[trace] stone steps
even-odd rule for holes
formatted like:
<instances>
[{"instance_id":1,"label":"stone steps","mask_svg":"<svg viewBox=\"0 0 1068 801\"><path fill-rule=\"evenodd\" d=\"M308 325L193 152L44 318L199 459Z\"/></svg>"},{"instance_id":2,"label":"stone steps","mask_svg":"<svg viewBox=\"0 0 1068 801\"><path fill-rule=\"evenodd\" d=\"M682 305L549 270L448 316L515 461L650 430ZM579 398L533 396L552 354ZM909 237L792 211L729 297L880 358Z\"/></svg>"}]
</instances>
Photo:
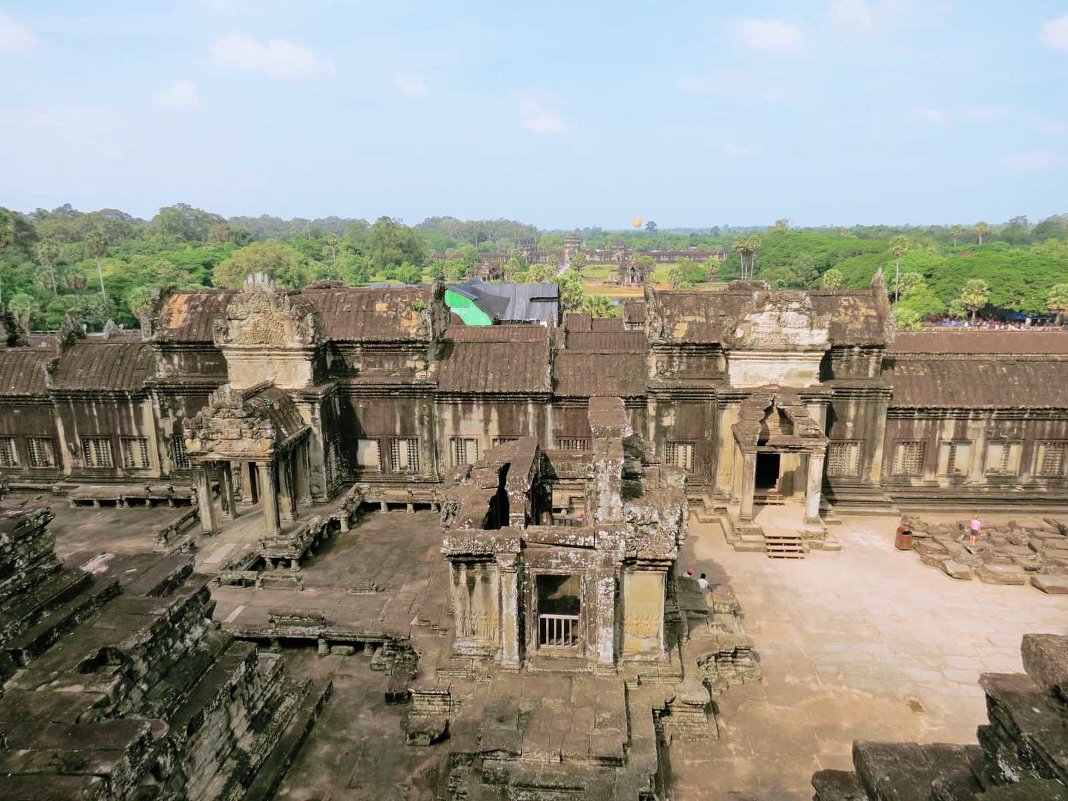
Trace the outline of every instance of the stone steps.
<instances>
[{"instance_id":1,"label":"stone steps","mask_svg":"<svg viewBox=\"0 0 1068 801\"><path fill-rule=\"evenodd\" d=\"M332 693L332 682L327 679L315 679L308 683L296 704L296 710L275 746L262 762L255 778L244 794L243 801L267 801L272 798L279 785L297 756L304 741Z\"/></svg>"},{"instance_id":2,"label":"stone steps","mask_svg":"<svg viewBox=\"0 0 1068 801\"><path fill-rule=\"evenodd\" d=\"M80 577L68 584L61 596L66 599L61 605L50 610L33 625L5 646L5 650L17 664L24 667L53 644L65 633L73 629L119 593L119 584L116 580L95 582L90 574L78 571ZM77 589L72 598L69 589Z\"/></svg>"},{"instance_id":3,"label":"stone steps","mask_svg":"<svg viewBox=\"0 0 1068 801\"><path fill-rule=\"evenodd\" d=\"M777 559L805 559L806 548L800 536L794 533L786 532L777 532L771 534L764 532L764 548L768 558Z\"/></svg>"}]
</instances>

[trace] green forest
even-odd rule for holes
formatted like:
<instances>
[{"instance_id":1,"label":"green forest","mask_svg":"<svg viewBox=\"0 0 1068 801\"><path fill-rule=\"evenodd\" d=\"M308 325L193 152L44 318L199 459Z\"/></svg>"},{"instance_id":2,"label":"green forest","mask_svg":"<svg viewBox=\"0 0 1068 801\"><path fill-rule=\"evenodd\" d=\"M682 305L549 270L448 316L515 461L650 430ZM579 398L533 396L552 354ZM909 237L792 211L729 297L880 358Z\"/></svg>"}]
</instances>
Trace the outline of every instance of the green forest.
<instances>
[{"instance_id":1,"label":"green forest","mask_svg":"<svg viewBox=\"0 0 1068 801\"><path fill-rule=\"evenodd\" d=\"M584 295L579 264L559 277L550 265L527 265L519 249L559 252L569 231L548 231L510 220L463 221L450 217L432 217L412 227L385 215L374 221L333 217L313 220L222 216L184 204L162 208L150 221L114 209L81 212L69 206L26 213L0 208L0 299L24 329L55 330L67 314L97 330L109 319L132 326L149 301L152 288L171 285L186 288L239 285L249 273L264 272L283 285L298 287L318 279L336 279L357 287L377 280L416 284L436 279L463 280L484 254L505 254L509 279L561 283L565 306L611 315L613 307L604 297ZM640 251L727 248L730 254L723 264L681 261L666 272L674 287L739 278L744 260L753 276L777 288L862 288L882 269L903 328L937 316L986 317L1012 310L1032 315L1061 315L1068 310L1068 214L1033 223L1021 216L1000 224L984 223L915 227L870 226L836 229L794 229L784 219L762 228L661 229L652 221L635 230L576 229L586 250L626 246L640 255Z\"/></svg>"}]
</instances>

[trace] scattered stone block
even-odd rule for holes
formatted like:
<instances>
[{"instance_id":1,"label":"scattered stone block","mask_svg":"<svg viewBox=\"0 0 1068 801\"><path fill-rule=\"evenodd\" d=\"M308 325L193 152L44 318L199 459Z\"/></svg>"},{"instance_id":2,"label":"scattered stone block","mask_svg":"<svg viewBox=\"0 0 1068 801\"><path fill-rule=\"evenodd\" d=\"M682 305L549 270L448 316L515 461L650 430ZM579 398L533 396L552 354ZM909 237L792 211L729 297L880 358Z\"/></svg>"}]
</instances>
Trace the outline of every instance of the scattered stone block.
<instances>
[{"instance_id":1,"label":"scattered stone block","mask_svg":"<svg viewBox=\"0 0 1068 801\"><path fill-rule=\"evenodd\" d=\"M1050 594L1068 594L1068 577L1062 575L1044 574L1039 574L1031 577L1030 581L1033 586L1045 593Z\"/></svg>"},{"instance_id":2,"label":"scattered stone block","mask_svg":"<svg viewBox=\"0 0 1068 801\"><path fill-rule=\"evenodd\" d=\"M1021 585L1026 584L1028 578L1025 570L1016 565L1010 564L992 564L986 563L975 571L979 579L985 583L1009 585Z\"/></svg>"},{"instance_id":3,"label":"scattered stone block","mask_svg":"<svg viewBox=\"0 0 1068 801\"><path fill-rule=\"evenodd\" d=\"M972 569L967 565L952 559L946 559L941 562L941 566L944 572L952 578L960 580L971 580L973 575Z\"/></svg>"},{"instance_id":4,"label":"scattered stone block","mask_svg":"<svg viewBox=\"0 0 1068 801\"><path fill-rule=\"evenodd\" d=\"M1051 694L1068 701L1068 637L1049 634L1025 634L1022 640L1021 651L1025 671L1034 682Z\"/></svg>"}]
</instances>

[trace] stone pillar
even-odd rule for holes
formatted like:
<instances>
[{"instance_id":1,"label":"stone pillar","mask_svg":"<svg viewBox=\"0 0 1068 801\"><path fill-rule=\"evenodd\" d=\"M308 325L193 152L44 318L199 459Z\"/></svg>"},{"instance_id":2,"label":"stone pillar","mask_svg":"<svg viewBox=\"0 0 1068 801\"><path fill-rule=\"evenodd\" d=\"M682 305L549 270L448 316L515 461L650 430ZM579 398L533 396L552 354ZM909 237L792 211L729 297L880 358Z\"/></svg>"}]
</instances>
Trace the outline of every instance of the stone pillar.
<instances>
[{"instance_id":1,"label":"stone pillar","mask_svg":"<svg viewBox=\"0 0 1068 801\"><path fill-rule=\"evenodd\" d=\"M296 468L297 486L297 502L302 505L309 506L312 502L310 474L310 445L305 441L298 449Z\"/></svg>"},{"instance_id":2,"label":"stone pillar","mask_svg":"<svg viewBox=\"0 0 1068 801\"><path fill-rule=\"evenodd\" d=\"M595 635L596 663L599 668L613 668L615 663L616 623L616 605L615 601L616 591L614 574L607 574L598 578L595 587L596 596L595 609L596 618L595 623Z\"/></svg>"},{"instance_id":3,"label":"stone pillar","mask_svg":"<svg viewBox=\"0 0 1068 801\"><path fill-rule=\"evenodd\" d=\"M223 516L228 519L233 519L237 517L236 499L234 489L234 483L231 464L230 462L220 462L220 470L221 504Z\"/></svg>"},{"instance_id":4,"label":"stone pillar","mask_svg":"<svg viewBox=\"0 0 1068 801\"><path fill-rule=\"evenodd\" d=\"M820 522L819 514L824 463L825 456L823 452L811 452L808 457L808 473L807 484L805 522L810 523L816 523Z\"/></svg>"},{"instance_id":5,"label":"stone pillar","mask_svg":"<svg viewBox=\"0 0 1068 801\"><path fill-rule=\"evenodd\" d=\"M204 533L209 535L214 534L217 530L211 487L211 480L210 463L199 463L195 469L195 477L201 526Z\"/></svg>"},{"instance_id":6,"label":"stone pillar","mask_svg":"<svg viewBox=\"0 0 1068 801\"><path fill-rule=\"evenodd\" d=\"M468 627L467 622L469 614L470 601L467 577L467 564L461 561L457 567L457 577L458 583L455 614L456 622L456 638L461 639L468 639Z\"/></svg>"},{"instance_id":7,"label":"stone pillar","mask_svg":"<svg viewBox=\"0 0 1068 801\"><path fill-rule=\"evenodd\" d=\"M756 460L757 456L755 452L743 452L742 484L739 517L743 522L753 520L755 484Z\"/></svg>"},{"instance_id":8,"label":"stone pillar","mask_svg":"<svg viewBox=\"0 0 1068 801\"><path fill-rule=\"evenodd\" d=\"M296 519L295 508L295 495L293 489L294 482L292 473L293 461L293 455L290 451L277 460L279 503L281 522L291 522Z\"/></svg>"},{"instance_id":9,"label":"stone pillar","mask_svg":"<svg viewBox=\"0 0 1068 801\"><path fill-rule=\"evenodd\" d=\"M519 628L519 604L517 558L515 554L501 554L497 556L501 588L500 592L501 604L500 614L501 628L501 666L506 669L517 670L521 667L521 648Z\"/></svg>"},{"instance_id":10,"label":"stone pillar","mask_svg":"<svg viewBox=\"0 0 1068 801\"><path fill-rule=\"evenodd\" d=\"M250 506L254 504L254 500L252 490L251 472L249 468L250 464L242 461L237 463L241 481L242 493L242 501L244 505Z\"/></svg>"},{"instance_id":11,"label":"stone pillar","mask_svg":"<svg viewBox=\"0 0 1068 801\"><path fill-rule=\"evenodd\" d=\"M273 463L257 463L258 477L258 486L261 497L267 535L276 534L279 530L278 497L275 476L275 467Z\"/></svg>"}]
</instances>

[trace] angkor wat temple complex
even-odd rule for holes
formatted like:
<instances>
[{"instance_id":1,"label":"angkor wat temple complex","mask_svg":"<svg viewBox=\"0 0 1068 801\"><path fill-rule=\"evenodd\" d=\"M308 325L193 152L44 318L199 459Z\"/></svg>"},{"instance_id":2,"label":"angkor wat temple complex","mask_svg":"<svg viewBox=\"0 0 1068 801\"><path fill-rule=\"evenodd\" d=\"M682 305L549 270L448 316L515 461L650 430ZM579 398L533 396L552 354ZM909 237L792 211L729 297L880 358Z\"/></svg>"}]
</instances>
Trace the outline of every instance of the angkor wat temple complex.
<instances>
[{"instance_id":1,"label":"angkor wat temple complex","mask_svg":"<svg viewBox=\"0 0 1068 801\"><path fill-rule=\"evenodd\" d=\"M426 801L661 801L672 798L802 798L812 773L820 800L914 801L1060 799L1068 778L1068 629L1024 642L1024 677L990 671L1019 660L1017 625L1059 620L1068 591L1068 526L1054 518L1068 505L1068 332L896 331L880 275L863 291L773 291L761 282L735 282L721 292L646 291L611 320L570 313L557 320L469 326L447 306L445 285L357 289L332 281L286 291L255 275L239 290L161 290L138 329L88 334L69 320L60 332L24 335L0 312L0 491L14 490L0 508L0 801L239 801L398 798ZM839 742L847 725L921 739L915 718L940 702L957 715L974 689L979 666L991 711L977 746L885 745L858 736L850 764ZM954 523L914 518L920 561L953 586L943 595L924 578L912 584L888 540L903 511L934 515L963 507L1021 516L989 527L986 541L965 544ZM746 572L747 550L792 557L843 547L835 532L852 529L844 551ZM1029 579L1038 587L1020 622L1003 595ZM728 584L746 575L748 595Z\"/></svg>"},{"instance_id":2,"label":"angkor wat temple complex","mask_svg":"<svg viewBox=\"0 0 1068 801\"><path fill-rule=\"evenodd\" d=\"M711 508L729 507L743 523L763 498L805 496L808 518L815 521L821 506L965 501L1042 503L1068 491L1068 334L1057 332L894 332L886 292L879 278L867 291L770 291L761 283L735 283L721 293L646 290L644 301L628 302L622 320L566 314L560 325L463 326L444 306L442 285L362 290L327 282L288 292L253 279L240 290L163 291L140 329L85 336L72 325L57 334L19 335L11 324L0 357L0 468L13 485L137 483L221 480L226 492L254 498L277 486L280 500L269 527L292 517L296 503L326 500L354 481L409 494L418 504L430 501L447 472L501 443L530 435L546 450L584 451L592 444L586 408L591 397L622 397L633 428L655 446L659 458L688 472L688 494Z\"/></svg>"}]
</instances>

